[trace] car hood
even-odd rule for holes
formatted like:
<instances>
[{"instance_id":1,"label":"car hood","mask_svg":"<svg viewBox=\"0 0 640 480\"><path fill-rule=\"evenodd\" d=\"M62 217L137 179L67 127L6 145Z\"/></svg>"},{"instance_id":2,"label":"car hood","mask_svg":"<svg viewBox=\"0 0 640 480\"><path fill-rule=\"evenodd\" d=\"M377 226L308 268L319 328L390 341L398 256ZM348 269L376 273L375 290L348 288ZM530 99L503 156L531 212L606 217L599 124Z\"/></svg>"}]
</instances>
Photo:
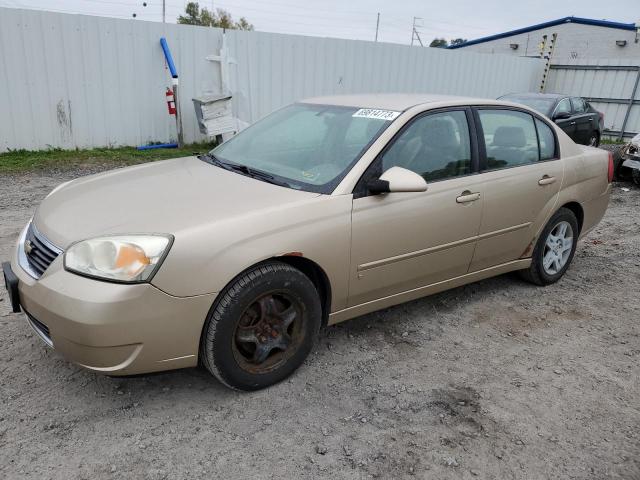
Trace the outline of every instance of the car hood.
<instances>
[{"instance_id":1,"label":"car hood","mask_svg":"<svg viewBox=\"0 0 640 480\"><path fill-rule=\"evenodd\" d=\"M50 194L37 209L34 220L37 229L58 247L65 249L73 242L102 235L130 233L163 233L174 234L206 224L221 222L233 217L257 215L295 203L308 201L319 194L300 191L271 184L220 168L200 160L196 157L186 157L125 168L77 179L62 186Z\"/></svg>"}]
</instances>

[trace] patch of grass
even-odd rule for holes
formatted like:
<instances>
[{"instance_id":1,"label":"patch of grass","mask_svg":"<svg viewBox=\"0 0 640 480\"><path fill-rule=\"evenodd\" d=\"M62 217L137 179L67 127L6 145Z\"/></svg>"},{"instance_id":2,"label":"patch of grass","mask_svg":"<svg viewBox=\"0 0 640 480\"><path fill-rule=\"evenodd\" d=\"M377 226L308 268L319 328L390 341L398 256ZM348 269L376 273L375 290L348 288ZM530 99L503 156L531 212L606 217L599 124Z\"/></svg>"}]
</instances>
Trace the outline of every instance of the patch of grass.
<instances>
[{"instance_id":1,"label":"patch of grass","mask_svg":"<svg viewBox=\"0 0 640 480\"><path fill-rule=\"evenodd\" d=\"M175 158L205 153L213 148L214 144L206 143L199 143L185 146L181 148L144 150L140 151L133 147L109 148L101 148L82 150L68 150L54 149L39 151L18 150L0 154L0 174L17 173L34 170L54 169L59 170L87 165L107 165L116 167L143 163L166 159Z\"/></svg>"},{"instance_id":2,"label":"patch of grass","mask_svg":"<svg viewBox=\"0 0 640 480\"><path fill-rule=\"evenodd\" d=\"M607 138L602 138L600 143L603 144L622 145L626 144L628 142L626 141L621 141L616 138L615 139Z\"/></svg>"}]
</instances>

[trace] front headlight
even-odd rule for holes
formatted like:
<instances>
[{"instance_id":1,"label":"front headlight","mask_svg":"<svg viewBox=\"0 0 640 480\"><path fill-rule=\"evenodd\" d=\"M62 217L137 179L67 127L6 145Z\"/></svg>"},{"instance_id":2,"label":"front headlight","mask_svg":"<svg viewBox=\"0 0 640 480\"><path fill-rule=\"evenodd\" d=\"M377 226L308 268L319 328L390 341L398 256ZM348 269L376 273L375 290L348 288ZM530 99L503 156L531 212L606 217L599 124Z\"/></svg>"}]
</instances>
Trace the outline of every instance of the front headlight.
<instances>
[{"instance_id":1,"label":"front headlight","mask_svg":"<svg viewBox=\"0 0 640 480\"><path fill-rule=\"evenodd\" d=\"M85 275L118 282L142 282L150 279L164 258L172 242L173 237L162 235L120 235L101 237L82 241L72 245L64 254L64 265L67 270Z\"/></svg>"}]
</instances>

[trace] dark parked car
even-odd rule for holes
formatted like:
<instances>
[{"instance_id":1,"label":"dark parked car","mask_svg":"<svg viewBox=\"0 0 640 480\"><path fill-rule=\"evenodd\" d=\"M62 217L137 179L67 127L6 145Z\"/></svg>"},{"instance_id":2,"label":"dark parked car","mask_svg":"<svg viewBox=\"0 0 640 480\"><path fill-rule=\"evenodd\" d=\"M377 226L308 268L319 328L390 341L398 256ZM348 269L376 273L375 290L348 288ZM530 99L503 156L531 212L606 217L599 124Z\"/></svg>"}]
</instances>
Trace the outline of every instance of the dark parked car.
<instances>
[{"instance_id":1,"label":"dark parked car","mask_svg":"<svg viewBox=\"0 0 640 480\"><path fill-rule=\"evenodd\" d=\"M499 99L513 102L525 105L536 110L550 118L568 134L576 143L594 146L599 146L604 120L604 115L593 108L585 99L561 94L526 93L520 94L509 94L499 97Z\"/></svg>"}]
</instances>

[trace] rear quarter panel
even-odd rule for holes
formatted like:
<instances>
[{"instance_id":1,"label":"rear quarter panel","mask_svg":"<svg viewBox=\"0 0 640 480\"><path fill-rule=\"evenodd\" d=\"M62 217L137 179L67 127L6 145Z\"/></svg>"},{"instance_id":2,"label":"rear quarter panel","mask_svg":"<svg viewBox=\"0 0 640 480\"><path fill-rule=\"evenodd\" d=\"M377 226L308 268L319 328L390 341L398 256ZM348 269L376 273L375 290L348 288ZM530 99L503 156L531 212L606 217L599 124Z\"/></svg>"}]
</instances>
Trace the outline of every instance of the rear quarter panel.
<instances>
[{"instance_id":1,"label":"rear quarter panel","mask_svg":"<svg viewBox=\"0 0 640 480\"><path fill-rule=\"evenodd\" d=\"M565 164L565 173L562 187L560 192L558 205L561 206L571 202L579 203L583 209L584 217L580 236L582 237L592 229L603 217L609 202L610 186L608 182L608 152L601 149L576 144L562 131L558 135L560 144L562 159Z\"/></svg>"}]
</instances>

